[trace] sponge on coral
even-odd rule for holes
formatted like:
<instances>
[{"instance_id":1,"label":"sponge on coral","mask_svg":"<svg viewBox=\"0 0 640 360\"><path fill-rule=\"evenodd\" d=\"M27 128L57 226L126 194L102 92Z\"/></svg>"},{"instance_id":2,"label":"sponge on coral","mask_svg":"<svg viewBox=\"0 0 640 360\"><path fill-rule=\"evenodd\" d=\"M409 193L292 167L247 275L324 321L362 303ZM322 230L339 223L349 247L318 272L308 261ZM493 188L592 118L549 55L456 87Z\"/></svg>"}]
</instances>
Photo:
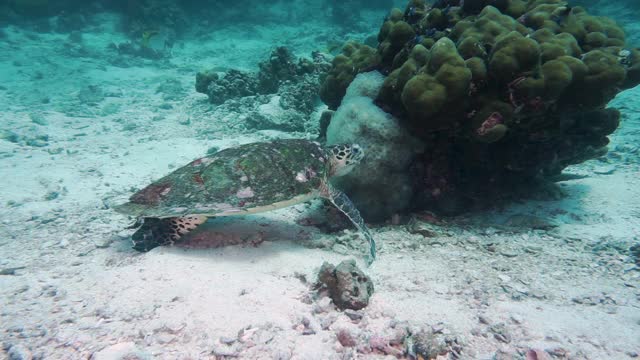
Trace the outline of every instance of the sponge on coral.
<instances>
[{"instance_id":1,"label":"sponge on coral","mask_svg":"<svg viewBox=\"0 0 640 360\"><path fill-rule=\"evenodd\" d=\"M413 195L412 182L407 170L416 153L422 150L423 144L411 135L408 130L401 125L397 119L383 111L374 104L371 95L377 93L382 85L384 77L375 71L358 75L351 84L342 103L333 116L327 131L327 144L358 142L363 147L366 154L362 163L350 173L345 176L335 179L336 184L348 193L350 197L362 212L364 217L370 220L385 220L392 214L406 209Z\"/></svg>"}]
</instances>

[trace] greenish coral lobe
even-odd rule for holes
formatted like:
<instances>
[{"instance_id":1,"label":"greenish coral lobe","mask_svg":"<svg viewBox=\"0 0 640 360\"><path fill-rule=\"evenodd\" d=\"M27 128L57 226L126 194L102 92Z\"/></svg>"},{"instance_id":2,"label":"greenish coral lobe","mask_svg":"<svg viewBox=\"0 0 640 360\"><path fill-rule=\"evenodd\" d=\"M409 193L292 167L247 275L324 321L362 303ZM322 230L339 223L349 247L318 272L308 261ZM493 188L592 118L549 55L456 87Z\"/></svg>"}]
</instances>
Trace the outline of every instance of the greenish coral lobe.
<instances>
[{"instance_id":1,"label":"greenish coral lobe","mask_svg":"<svg viewBox=\"0 0 640 360\"><path fill-rule=\"evenodd\" d=\"M346 92L347 87L353 80L357 74L375 68L380 62L380 58L375 49L366 45L350 42L345 45L342 50L342 54L336 56L332 63L332 67L329 72L323 80L320 92L320 97L330 108L335 110L339 105Z\"/></svg>"}]
</instances>

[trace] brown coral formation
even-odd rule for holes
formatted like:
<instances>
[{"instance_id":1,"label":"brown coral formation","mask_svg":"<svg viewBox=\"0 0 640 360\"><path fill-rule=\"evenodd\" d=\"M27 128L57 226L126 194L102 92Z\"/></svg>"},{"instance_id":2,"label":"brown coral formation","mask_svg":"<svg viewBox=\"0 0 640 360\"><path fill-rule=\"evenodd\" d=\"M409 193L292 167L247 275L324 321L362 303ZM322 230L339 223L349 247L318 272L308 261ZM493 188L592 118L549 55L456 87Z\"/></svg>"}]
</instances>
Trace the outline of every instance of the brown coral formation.
<instances>
[{"instance_id":1,"label":"brown coral formation","mask_svg":"<svg viewBox=\"0 0 640 360\"><path fill-rule=\"evenodd\" d=\"M373 70L380 64L379 56L374 49L366 45L350 42L345 45L342 50L342 54L336 56L333 60L331 69L323 80L320 92L320 98L332 109L337 108L345 94L348 86L353 80L358 73Z\"/></svg>"},{"instance_id":2,"label":"brown coral formation","mask_svg":"<svg viewBox=\"0 0 640 360\"><path fill-rule=\"evenodd\" d=\"M387 76L375 104L401 119L403 123L429 144L422 159L415 166L416 190L425 202L450 198L473 200L488 194L503 195L507 186L531 179L557 174L566 167L605 154L609 135L617 128L620 116L616 109L604 108L617 93L640 83L640 50L626 47L624 32L612 19L590 15L584 8L570 6L562 0L451 0L428 3L422 0L410 0L405 10L393 9L383 24L378 37L379 45L375 54L369 49L358 59L367 66L352 66L354 53L364 48L352 43L335 62L332 72L341 76L341 81L329 76L323 84L325 102L332 108L336 108L355 73L374 68Z\"/></svg>"}]
</instances>

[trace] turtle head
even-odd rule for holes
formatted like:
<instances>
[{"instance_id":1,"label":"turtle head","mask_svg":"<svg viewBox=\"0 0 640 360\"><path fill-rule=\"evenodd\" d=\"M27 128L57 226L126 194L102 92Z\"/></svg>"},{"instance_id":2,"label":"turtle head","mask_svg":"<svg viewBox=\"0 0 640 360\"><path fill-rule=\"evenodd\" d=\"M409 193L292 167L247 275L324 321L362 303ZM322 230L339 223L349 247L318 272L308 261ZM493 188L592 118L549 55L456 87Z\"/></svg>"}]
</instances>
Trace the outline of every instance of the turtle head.
<instances>
[{"instance_id":1,"label":"turtle head","mask_svg":"<svg viewBox=\"0 0 640 360\"><path fill-rule=\"evenodd\" d=\"M329 176L342 176L348 173L356 166L360 163L364 156L364 152L358 144L340 144L329 147L328 152L330 169L329 170Z\"/></svg>"}]
</instances>

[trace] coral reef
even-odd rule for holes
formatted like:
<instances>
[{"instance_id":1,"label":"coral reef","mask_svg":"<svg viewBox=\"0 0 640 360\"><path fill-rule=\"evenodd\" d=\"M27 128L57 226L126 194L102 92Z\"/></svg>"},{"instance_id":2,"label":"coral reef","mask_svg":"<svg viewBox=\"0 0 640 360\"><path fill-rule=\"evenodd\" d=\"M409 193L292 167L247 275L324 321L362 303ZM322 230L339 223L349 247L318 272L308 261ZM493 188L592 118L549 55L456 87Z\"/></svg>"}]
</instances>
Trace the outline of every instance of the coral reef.
<instances>
[{"instance_id":1,"label":"coral reef","mask_svg":"<svg viewBox=\"0 0 640 360\"><path fill-rule=\"evenodd\" d=\"M287 131L302 131L311 130L308 119L319 103L318 94L321 76L326 73L330 65L328 61L319 53L312 53L312 59L301 58L296 60L286 47L278 47L271 54L269 58L258 65L259 71L255 73L231 69L222 75L214 71L203 71L196 74L195 88L197 92L206 94L212 104L221 105L233 101L252 98L253 100L247 115L242 120L248 128L261 130L268 129ZM247 101L241 101L246 104L241 106L246 108Z\"/></svg>"},{"instance_id":2,"label":"coral reef","mask_svg":"<svg viewBox=\"0 0 640 360\"><path fill-rule=\"evenodd\" d=\"M207 95L211 103L216 104L224 103L228 99L249 96L258 94L258 82L254 75L238 70L232 69L221 76L217 72L206 71L200 72L196 74L196 91Z\"/></svg>"},{"instance_id":3,"label":"coral reef","mask_svg":"<svg viewBox=\"0 0 640 360\"><path fill-rule=\"evenodd\" d=\"M322 55L318 53L313 53L313 60L301 58L296 62L293 56L286 47L278 47L273 51L268 59L260 63L258 73L252 73L235 70L231 70L221 76L213 71L204 71L196 74L196 91L207 95L211 103L220 104L229 99L262 94L271 94L279 92L281 85L291 86L297 83L295 91L302 91L302 94L298 94L298 99L285 95L286 108L299 105L295 107L311 112L313 107L310 103L309 96L315 97L319 87L319 78L328 68L328 64Z\"/></svg>"},{"instance_id":4,"label":"coral reef","mask_svg":"<svg viewBox=\"0 0 640 360\"><path fill-rule=\"evenodd\" d=\"M344 90L357 74L375 69L387 76L375 99L376 105L399 120L402 125L425 143L424 151L407 172L414 181L411 196L414 206L427 206L448 212L455 212L472 204L491 203L484 200L508 197L512 189L558 174L566 167L605 154L609 135L618 127L620 114L606 105L617 93L640 83L640 50L626 47L624 32L612 19L591 15L582 7L572 7L562 0L442 0L429 4L422 0L410 0L405 10L393 9L382 24L378 37L379 44L376 50L359 44L349 44L335 60L322 86L322 100L339 115L341 106L349 107Z\"/></svg>"},{"instance_id":5,"label":"coral reef","mask_svg":"<svg viewBox=\"0 0 640 360\"><path fill-rule=\"evenodd\" d=\"M323 263L319 272L318 277L317 285L320 291L327 291L329 296L337 307L344 310L345 309L359 310L367 306L370 298L374 290L373 284L368 276L363 273L357 266L354 260L344 260L337 267L327 262Z\"/></svg>"},{"instance_id":6,"label":"coral reef","mask_svg":"<svg viewBox=\"0 0 640 360\"><path fill-rule=\"evenodd\" d=\"M280 46L273 51L268 59L259 64L259 71L257 75L258 84L258 88L261 93L272 93L277 91L281 82L290 81L296 78L297 75L302 74L308 71L312 72L314 68L305 68L304 64L297 65L293 56L286 47Z\"/></svg>"},{"instance_id":7,"label":"coral reef","mask_svg":"<svg viewBox=\"0 0 640 360\"><path fill-rule=\"evenodd\" d=\"M320 90L320 97L330 108L335 110L339 105L346 92L347 88L358 73L375 69L379 63L379 57L374 49L366 45L351 42L345 45L342 50L342 54L338 55L333 59L331 69L324 78Z\"/></svg>"}]
</instances>

